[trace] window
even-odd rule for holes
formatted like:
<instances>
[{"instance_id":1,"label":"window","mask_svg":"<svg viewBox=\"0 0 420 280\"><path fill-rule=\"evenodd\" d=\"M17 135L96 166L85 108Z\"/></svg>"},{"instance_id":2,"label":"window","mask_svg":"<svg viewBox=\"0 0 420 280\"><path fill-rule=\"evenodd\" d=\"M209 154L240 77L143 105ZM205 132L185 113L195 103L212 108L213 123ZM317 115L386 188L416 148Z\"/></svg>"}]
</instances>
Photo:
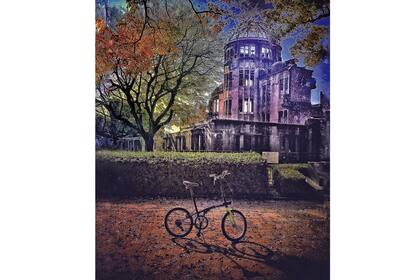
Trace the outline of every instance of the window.
<instances>
[{"instance_id":1,"label":"window","mask_svg":"<svg viewBox=\"0 0 420 280\"><path fill-rule=\"evenodd\" d=\"M287 121L288 111L286 110L281 110L283 111L279 111L279 120L277 121L282 122L283 122Z\"/></svg>"},{"instance_id":2,"label":"window","mask_svg":"<svg viewBox=\"0 0 420 280\"><path fill-rule=\"evenodd\" d=\"M265 105L266 95L266 85L263 85L262 88L261 104L262 105L264 106Z\"/></svg>"},{"instance_id":3,"label":"window","mask_svg":"<svg viewBox=\"0 0 420 280\"><path fill-rule=\"evenodd\" d=\"M253 86L254 78L254 73L255 73L254 69L248 70L249 69L245 70L245 86L249 87L252 86Z\"/></svg>"},{"instance_id":4,"label":"window","mask_svg":"<svg viewBox=\"0 0 420 280\"><path fill-rule=\"evenodd\" d=\"M232 100L225 100L224 103L224 115L231 115Z\"/></svg>"},{"instance_id":5,"label":"window","mask_svg":"<svg viewBox=\"0 0 420 280\"><path fill-rule=\"evenodd\" d=\"M234 49L232 48L230 48L226 50L225 55L225 61L229 61L233 58L234 54Z\"/></svg>"},{"instance_id":6,"label":"window","mask_svg":"<svg viewBox=\"0 0 420 280\"><path fill-rule=\"evenodd\" d=\"M241 57L248 56L250 55L250 52L252 57L253 56L255 55L255 46L254 46L245 45L240 47L240 55Z\"/></svg>"},{"instance_id":7,"label":"window","mask_svg":"<svg viewBox=\"0 0 420 280\"><path fill-rule=\"evenodd\" d=\"M245 86L248 86L249 84L249 70L245 70Z\"/></svg>"},{"instance_id":8,"label":"window","mask_svg":"<svg viewBox=\"0 0 420 280\"><path fill-rule=\"evenodd\" d=\"M251 45L250 48L250 56L255 56L255 45Z\"/></svg>"},{"instance_id":9,"label":"window","mask_svg":"<svg viewBox=\"0 0 420 280\"><path fill-rule=\"evenodd\" d=\"M235 151L240 151L240 135L235 135Z\"/></svg>"},{"instance_id":10,"label":"window","mask_svg":"<svg viewBox=\"0 0 420 280\"><path fill-rule=\"evenodd\" d=\"M249 87L254 85L255 73L255 69L254 71L255 64L253 63L248 62L244 62L242 63L241 63L239 71L239 86L244 86Z\"/></svg>"},{"instance_id":11,"label":"window","mask_svg":"<svg viewBox=\"0 0 420 280\"><path fill-rule=\"evenodd\" d=\"M214 99L213 104L213 112L217 113L219 110L219 101L218 99Z\"/></svg>"},{"instance_id":12,"label":"window","mask_svg":"<svg viewBox=\"0 0 420 280\"><path fill-rule=\"evenodd\" d=\"M262 46L261 53L261 57L264 58L270 58L271 56L271 50L269 48L263 47Z\"/></svg>"},{"instance_id":13,"label":"window","mask_svg":"<svg viewBox=\"0 0 420 280\"><path fill-rule=\"evenodd\" d=\"M289 151L291 152L295 152L296 150L296 137L291 135L290 137L289 135Z\"/></svg>"},{"instance_id":14,"label":"window","mask_svg":"<svg viewBox=\"0 0 420 280\"><path fill-rule=\"evenodd\" d=\"M281 150L285 150L286 142L286 137L284 136L282 137L281 146Z\"/></svg>"},{"instance_id":15,"label":"window","mask_svg":"<svg viewBox=\"0 0 420 280\"><path fill-rule=\"evenodd\" d=\"M241 99L239 99L239 112L241 113L243 110L242 105L243 107L243 100Z\"/></svg>"},{"instance_id":16,"label":"window","mask_svg":"<svg viewBox=\"0 0 420 280\"><path fill-rule=\"evenodd\" d=\"M270 93L269 88L270 90L270 85L263 85L262 90L261 101L261 105L264 106L269 107L270 103Z\"/></svg>"},{"instance_id":17,"label":"window","mask_svg":"<svg viewBox=\"0 0 420 280\"><path fill-rule=\"evenodd\" d=\"M288 77L286 77L285 80L285 90L288 90Z\"/></svg>"},{"instance_id":18,"label":"window","mask_svg":"<svg viewBox=\"0 0 420 280\"><path fill-rule=\"evenodd\" d=\"M253 111L253 101L252 99L248 99L243 102L243 109L244 113L252 113Z\"/></svg>"},{"instance_id":19,"label":"window","mask_svg":"<svg viewBox=\"0 0 420 280\"><path fill-rule=\"evenodd\" d=\"M302 87L305 85L305 78L303 76L299 75L298 80L299 85Z\"/></svg>"},{"instance_id":20,"label":"window","mask_svg":"<svg viewBox=\"0 0 420 280\"><path fill-rule=\"evenodd\" d=\"M243 150L247 151L251 150L251 135L243 135Z\"/></svg>"},{"instance_id":21,"label":"window","mask_svg":"<svg viewBox=\"0 0 420 280\"><path fill-rule=\"evenodd\" d=\"M281 92L283 89L283 79L281 79L283 78L279 79L279 88Z\"/></svg>"},{"instance_id":22,"label":"window","mask_svg":"<svg viewBox=\"0 0 420 280\"><path fill-rule=\"evenodd\" d=\"M228 72L230 73L225 73L224 76L224 83L225 89L230 90L232 89L232 82L233 80L232 71Z\"/></svg>"}]
</instances>

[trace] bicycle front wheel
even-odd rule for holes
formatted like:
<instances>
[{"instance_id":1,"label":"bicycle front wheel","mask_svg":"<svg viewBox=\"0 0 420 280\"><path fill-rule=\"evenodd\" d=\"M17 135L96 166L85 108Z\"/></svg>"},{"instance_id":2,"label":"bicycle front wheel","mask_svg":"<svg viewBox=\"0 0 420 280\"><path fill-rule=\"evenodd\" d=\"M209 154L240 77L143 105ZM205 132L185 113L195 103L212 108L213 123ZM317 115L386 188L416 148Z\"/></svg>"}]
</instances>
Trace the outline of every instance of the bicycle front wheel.
<instances>
[{"instance_id":1,"label":"bicycle front wheel","mask_svg":"<svg viewBox=\"0 0 420 280\"><path fill-rule=\"evenodd\" d=\"M236 210L230 210L223 217L221 226L223 235L229 240L232 241L238 241L242 239L245 235L247 228L247 222L245 217L240 211Z\"/></svg>"},{"instance_id":2,"label":"bicycle front wheel","mask_svg":"<svg viewBox=\"0 0 420 280\"><path fill-rule=\"evenodd\" d=\"M166 230L172 235L176 237L183 237L187 235L191 232L193 224L192 216L190 215L189 211L183 208L178 207L172 209L166 214L164 223L165 225Z\"/></svg>"}]
</instances>

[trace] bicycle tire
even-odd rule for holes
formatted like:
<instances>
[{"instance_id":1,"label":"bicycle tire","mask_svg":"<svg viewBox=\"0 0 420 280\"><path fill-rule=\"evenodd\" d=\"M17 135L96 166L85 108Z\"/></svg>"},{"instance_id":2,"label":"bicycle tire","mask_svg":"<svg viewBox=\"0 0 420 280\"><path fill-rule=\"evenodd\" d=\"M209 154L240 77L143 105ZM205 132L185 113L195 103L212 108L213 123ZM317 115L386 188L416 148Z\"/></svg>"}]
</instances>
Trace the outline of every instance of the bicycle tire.
<instances>
[{"instance_id":1,"label":"bicycle tire","mask_svg":"<svg viewBox=\"0 0 420 280\"><path fill-rule=\"evenodd\" d=\"M178 207L172 209L166 214L164 222L165 227L169 234L176 237L184 237L190 233L192 229L193 225L193 222L192 217L188 210L184 208ZM186 213L187 214L190 221L187 231L181 234L178 234L171 231L168 224L168 220L169 216L175 211L181 211Z\"/></svg>"},{"instance_id":2,"label":"bicycle tire","mask_svg":"<svg viewBox=\"0 0 420 280\"><path fill-rule=\"evenodd\" d=\"M226 213L222 219L221 227L223 235L229 240L235 242L239 241L240 240L245 236L247 229L247 221L245 217L240 211L236 210L231 210L232 214L237 214L243 218L244 223L244 227L243 232L240 236L236 238L229 236L225 228L225 224L226 220L228 217L229 213Z\"/></svg>"}]
</instances>

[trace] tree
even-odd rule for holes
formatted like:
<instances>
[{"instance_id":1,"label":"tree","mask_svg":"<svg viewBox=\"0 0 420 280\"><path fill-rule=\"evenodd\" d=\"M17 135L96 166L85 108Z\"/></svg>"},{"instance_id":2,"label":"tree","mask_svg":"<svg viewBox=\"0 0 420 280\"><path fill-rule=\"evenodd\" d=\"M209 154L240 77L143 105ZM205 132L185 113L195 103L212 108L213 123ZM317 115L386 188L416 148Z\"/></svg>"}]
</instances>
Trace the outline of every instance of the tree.
<instances>
[{"instance_id":1,"label":"tree","mask_svg":"<svg viewBox=\"0 0 420 280\"><path fill-rule=\"evenodd\" d=\"M211 12L220 23L222 27L226 25L232 26L240 30L247 26L257 26L265 30L274 40L278 41L292 36L297 37L296 43L291 48L292 55L296 58L302 58L306 66L313 67L329 56L329 47L326 41L329 33L328 27L319 23L319 21L330 16L329 0L273 0L269 1L259 0L222 0L211 2L204 8L203 12ZM195 11L200 10L195 7Z\"/></svg>"},{"instance_id":2,"label":"tree","mask_svg":"<svg viewBox=\"0 0 420 280\"><path fill-rule=\"evenodd\" d=\"M305 66L313 67L329 56L329 46L323 41L329 36L329 28L319 24L319 21L326 18L329 18L330 14L329 0L272 0L273 8L269 9L264 12L265 20L270 27L272 35L278 39L288 36L297 34L298 39L291 49L292 55L296 58L303 58Z\"/></svg>"},{"instance_id":3,"label":"tree","mask_svg":"<svg viewBox=\"0 0 420 280\"><path fill-rule=\"evenodd\" d=\"M123 14L123 7L111 6L109 5L110 0L96 0L96 18L102 18L105 23L108 27L115 27L116 23L122 18Z\"/></svg>"},{"instance_id":4,"label":"tree","mask_svg":"<svg viewBox=\"0 0 420 280\"><path fill-rule=\"evenodd\" d=\"M96 106L96 116L95 121L96 135L111 139L113 144L114 148L116 148L117 141L123 137L131 136L132 138L136 134L132 129L122 124L119 120L115 119L112 115L109 115L109 112L105 108L101 106Z\"/></svg>"},{"instance_id":5,"label":"tree","mask_svg":"<svg viewBox=\"0 0 420 280\"><path fill-rule=\"evenodd\" d=\"M217 68L215 58L220 56L216 47L215 33L211 32L212 21L209 17L197 15L185 4L174 1L140 1L132 0L127 3L128 11L112 30L101 20L97 20L96 45L96 102L98 107L106 109L112 117L136 132L144 139L147 151L153 150L154 136L162 127L170 123L175 114L176 105L181 103L191 92L191 88L201 80L204 84Z\"/></svg>"}]
</instances>

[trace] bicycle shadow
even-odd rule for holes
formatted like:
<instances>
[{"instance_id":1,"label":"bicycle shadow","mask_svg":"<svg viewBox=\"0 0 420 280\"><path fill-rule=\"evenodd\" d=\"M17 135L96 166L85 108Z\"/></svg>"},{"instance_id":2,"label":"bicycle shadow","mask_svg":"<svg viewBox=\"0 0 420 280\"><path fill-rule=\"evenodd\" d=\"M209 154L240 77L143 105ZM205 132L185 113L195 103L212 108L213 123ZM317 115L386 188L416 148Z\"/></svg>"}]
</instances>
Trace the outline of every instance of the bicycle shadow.
<instances>
[{"instance_id":1,"label":"bicycle shadow","mask_svg":"<svg viewBox=\"0 0 420 280\"><path fill-rule=\"evenodd\" d=\"M229 259L242 271L245 278L250 278L264 275L256 271L252 271L246 268L237 261L242 260L246 260L261 263L284 273L287 279L307 279L320 280L329 279L329 261L325 262L321 262L307 259L302 257L285 255L274 251L264 245L250 241L231 242L230 246L225 247L189 238L172 238L172 242L186 251L204 254L221 254Z\"/></svg>"}]
</instances>

